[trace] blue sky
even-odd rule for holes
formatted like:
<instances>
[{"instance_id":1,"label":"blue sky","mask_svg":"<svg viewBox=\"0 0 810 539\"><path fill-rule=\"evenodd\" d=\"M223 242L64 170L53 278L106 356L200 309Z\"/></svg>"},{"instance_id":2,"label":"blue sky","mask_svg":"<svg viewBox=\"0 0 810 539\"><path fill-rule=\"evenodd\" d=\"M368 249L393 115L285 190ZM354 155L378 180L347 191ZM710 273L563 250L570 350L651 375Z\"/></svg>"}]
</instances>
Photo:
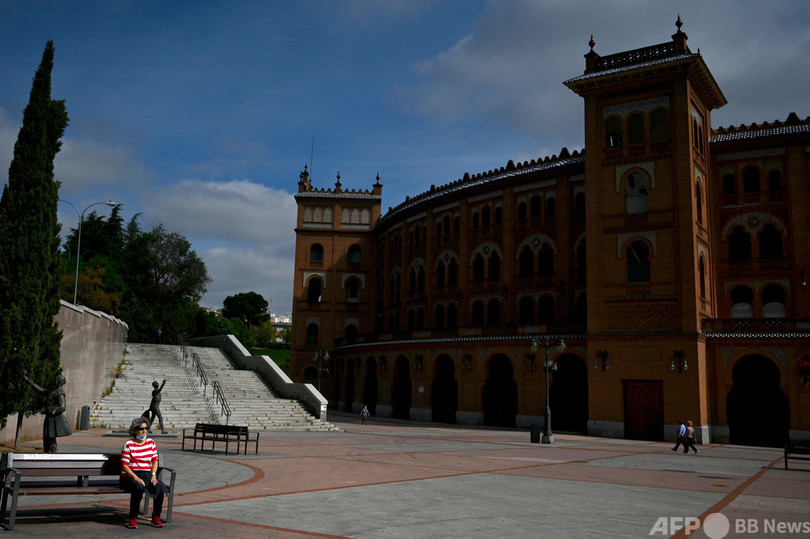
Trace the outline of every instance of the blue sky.
<instances>
[{"instance_id":1,"label":"blue sky","mask_svg":"<svg viewBox=\"0 0 810 539\"><path fill-rule=\"evenodd\" d=\"M201 304L218 309L226 296L252 290L264 295L274 312L290 312L292 303L295 204L298 176L305 164L311 165L315 187L333 187L338 171L344 188L369 189L379 172L383 186L383 212L413 195L473 173L501 167L509 160L529 160L583 147L583 101L561 83L582 73L591 33L602 55L669 41L680 13L693 52L699 49L730 104L712 113L714 127L785 119L793 110L802 118L810 116L810 59L810 10L804 0L684 0L676 2L660 0L412 0L158 1L0 0L0 180L4 183L32 78L47 40L55 40L52 98L65 100L70 120L55 166L61 197L81 208L104 199L122 202L125 221L138 213L144 230L162 222L168 230L184 234L204 261L213 280ZM65 230L76 227L76 211L63 203L59 214Z\"/></svg>"}]
</instances>

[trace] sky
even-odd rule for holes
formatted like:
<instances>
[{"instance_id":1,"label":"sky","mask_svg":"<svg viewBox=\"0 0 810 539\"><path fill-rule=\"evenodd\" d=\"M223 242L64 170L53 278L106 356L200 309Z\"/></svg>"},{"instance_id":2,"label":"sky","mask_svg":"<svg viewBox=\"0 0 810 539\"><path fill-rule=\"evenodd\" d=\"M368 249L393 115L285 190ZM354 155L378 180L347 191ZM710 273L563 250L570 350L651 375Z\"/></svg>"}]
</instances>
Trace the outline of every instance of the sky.
<instances>
[{"instance_id":1,"label":"sky","mask_svg":"<svg viewBox=\"0 0 810 539\"><path fill-rule=\"evenodd\" d=\"M252 291L262 294L275 314L292 312L297 181L307 165L315 188L333 188L338 172L344 189L370 189L380 174L383 213L410 197L470 174L503 167L509 161L530 160L584 148L583 101L562 83L583 73L591 34L600 56L670 41L679 14L692 52L700 51L729 103L711 114L713 128L784 119L793 111L801 118L810 117L810 12L806 0L299 0L164 1L146 0L0 0L0 181L4 184L34 74L47 41L55 41L52 99L65 99L70 121L54 165L61 198L81 209L109 199L121 203L125 222L138 214L143 231L160 224L185 236L204 261L212 281L200 304L218 310L227 296ZM77 210L60 203L59 218L65 232L78 226ZM106 206L93 206L100 216L109 214Z\"/></svg>"}]
</instances>

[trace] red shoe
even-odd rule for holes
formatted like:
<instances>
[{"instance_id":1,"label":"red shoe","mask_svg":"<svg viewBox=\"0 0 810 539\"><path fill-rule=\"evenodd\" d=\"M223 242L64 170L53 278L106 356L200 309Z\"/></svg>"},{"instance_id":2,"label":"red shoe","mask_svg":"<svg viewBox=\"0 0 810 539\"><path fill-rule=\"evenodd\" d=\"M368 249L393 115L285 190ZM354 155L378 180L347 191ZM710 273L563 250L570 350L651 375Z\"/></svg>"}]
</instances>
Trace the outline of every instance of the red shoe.
<instances>
[{"instance_id":1,"label":"red shoe","mask_svg":"<svg viewBox=\"0 0 810 539\"><path fill-rule=\"evenodd\" d=\"M164 523L161 520L159 516L153 516L151 520L151 524L155 527L160 528L164 527Z\"/></svg>"},{"instance_id":2,"label":"red shoe","mask_svg":"<svg viewBox=\"0 0 810 539\"><path fill-rule=\"evenodd\" d=\"M135 529L138 527L137 518L129 518L128 522L126 527L130 529Z\"/></svg>"}]
</instances>

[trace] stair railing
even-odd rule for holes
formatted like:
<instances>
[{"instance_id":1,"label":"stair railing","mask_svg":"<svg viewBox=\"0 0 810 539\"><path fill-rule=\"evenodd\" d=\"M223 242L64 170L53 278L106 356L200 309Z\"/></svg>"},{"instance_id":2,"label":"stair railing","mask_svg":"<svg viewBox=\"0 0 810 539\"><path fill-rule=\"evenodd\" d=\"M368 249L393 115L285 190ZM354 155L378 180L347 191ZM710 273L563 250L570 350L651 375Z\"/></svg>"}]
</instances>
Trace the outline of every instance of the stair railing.
<instances>
[{"instance_id":1,"label":"stair railing","mask_svg":"<svg viewBox=\"0 0 810 539\"><path fill-rule=\"evenodd\" d=\"M205 373L201 362L197 353L195 352L191 354L191 355L197 375L199 376L200 383L203 387L203 396L205 396L208 383L208 379Z\"/></svg>"},{"instance_id":2,"label":"stair railing","mask_svg":"<svg viewBox=\"0 0 810 539\"><path fill-rule=\"evenodd\" d=\"M229 424L229 419L231 415L231 410L229 405L223 393L219 383L215 379L212 383L213 392L215 396L215 402L221 404L221 415L224 415L226 418L226 425Z\"/></svg>"}]
</instances>

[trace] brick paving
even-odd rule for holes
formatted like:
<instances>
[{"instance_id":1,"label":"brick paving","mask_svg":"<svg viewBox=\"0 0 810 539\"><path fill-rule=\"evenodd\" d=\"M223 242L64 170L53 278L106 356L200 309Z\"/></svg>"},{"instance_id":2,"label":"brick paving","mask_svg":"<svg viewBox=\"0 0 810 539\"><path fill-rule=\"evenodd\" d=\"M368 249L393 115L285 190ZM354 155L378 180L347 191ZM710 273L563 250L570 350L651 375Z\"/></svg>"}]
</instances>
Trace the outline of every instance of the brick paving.
<instances>
[{"instance_id":1,"label":"brick paving","mask_svg":"<svg viewBox=\"0 0 810 539\"><path fill-rule=\"evenodd\" d=\"M462 427L371 418L366 426L353 417L332 413L330 418L343 432L262 433L258 455L225 455L223 451L180 451L180 437L155 438L167 464L179 471L173 521L161 529L152 528L144 517L138 530L125 530L127 496L21 497L15 531L0 534L39 537L114 537L158 534L165 537L356 537L360 538L475 537L761 537L766 524L793 523L794 532L772 533L773 537L810 537L810 530L795 532L796 523L810 522L810 472L783 469L782 450L718 445L702 445L698 456L671 452L671 443L607 439L555 433L555 445L532 444L527 430ZM62 451L114 451L125 439L106 436L107 430L81 431L59 442ZM717 512L705 529L677 531L684 517L705 518ZM737 519L744 519L748 528L738 528Z\"/></svg>"}]
</instances>

